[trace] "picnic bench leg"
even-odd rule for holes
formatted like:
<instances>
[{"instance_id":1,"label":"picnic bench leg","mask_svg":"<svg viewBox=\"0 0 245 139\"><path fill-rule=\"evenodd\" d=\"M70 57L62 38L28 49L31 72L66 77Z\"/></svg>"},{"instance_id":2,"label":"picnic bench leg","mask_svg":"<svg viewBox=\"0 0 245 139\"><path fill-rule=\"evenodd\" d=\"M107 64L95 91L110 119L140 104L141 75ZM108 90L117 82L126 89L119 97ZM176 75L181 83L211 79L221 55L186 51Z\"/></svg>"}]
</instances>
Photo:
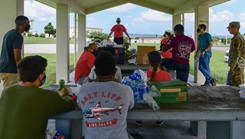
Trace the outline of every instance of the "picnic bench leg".
<instances>
[{"instance_id":1,"label":"picnic bench leg","mask_svg":"<svg viewBox=\"0 0 245 139\"><path fill-rule=\"evenodd\" d=\"M206 121L190 121L190 129L194 136L197 136L199 138L205 138L206 134Z\"/></svg>"},{"instance_id":2,"label":"picnic bench leg","mask_svg":"<svg viewBox=\"0 0 245 139\"><path fill-rule=\"evenodd\" d=\"M231 139L244 139L245 133L245 121L231 121Z\"/></svg>"}]
</instances>

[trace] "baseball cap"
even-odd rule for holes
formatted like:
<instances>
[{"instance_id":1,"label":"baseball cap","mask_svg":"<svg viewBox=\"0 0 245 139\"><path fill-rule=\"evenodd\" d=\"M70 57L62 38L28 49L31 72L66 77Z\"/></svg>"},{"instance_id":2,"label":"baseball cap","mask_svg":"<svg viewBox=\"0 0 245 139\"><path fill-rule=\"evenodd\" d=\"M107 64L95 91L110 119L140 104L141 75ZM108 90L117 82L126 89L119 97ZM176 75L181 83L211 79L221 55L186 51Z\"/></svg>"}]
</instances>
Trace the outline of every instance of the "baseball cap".
<instances>
[{"instance_id":1,"label":"baseball cap","mask_svg":"<svg viewBox=\"0 0 245 139\"><path fill-rule=\"evenodd\" d=\"M235 22L230 22L228 27L226 28L234 28L232 27L240 28L240 22L237 22L233 21Z\"/></svg>"}]
</instances>

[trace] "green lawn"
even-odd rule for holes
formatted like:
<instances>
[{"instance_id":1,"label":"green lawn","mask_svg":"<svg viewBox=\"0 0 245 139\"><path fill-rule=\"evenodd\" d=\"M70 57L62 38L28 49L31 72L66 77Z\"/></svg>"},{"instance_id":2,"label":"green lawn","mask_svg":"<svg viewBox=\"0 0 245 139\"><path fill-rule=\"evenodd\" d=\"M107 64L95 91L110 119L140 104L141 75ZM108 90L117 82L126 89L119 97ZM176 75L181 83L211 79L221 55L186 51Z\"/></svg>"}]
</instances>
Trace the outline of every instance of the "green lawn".
<instances>
[{"instance_id":1,"label":"green lawn","mask_svg":"<svg viewBox=\"0 0 245 139\"><path fill-rule=\"evenodd\" d=\"M42 88L46 88L48 86L52 84L55 84L56 82L56 55L54 54L25 54L25 56L34 55L39 55L47 59L48 61L48 65L46 69L46 74L47 78L45 83L42 87ZM70 66L69 70L70 72L73 71L74 67L74 54L70 54Z\"/></svg>"},{"instance_id":2,"label":"green lawn","mask_svg":"<svg viewBox=\"0 0 245 139\"><path fill-rule=\"evenodd\" d=\"M224 84L226 83L226 79L229 68L227 63L224 62L225 51L224 53L224 51L212 50L212 56L210 62L210 68L212 76L217 80L217 84ZM193 76L194 74L194 53L192 53L190 60L190 72Z\"/></svg>"},{"instance_id":3,"label":"green lawn","mask_svg":"<svg viewBox=\"0 0 245 139\"><path fill-rule=\"evenodd\" d=\"M34 36L30 37L24 36L24 44L56 44L56 39L54 38L46 38L36 37ZM72 44L74 44L74 39L71 39L70 42Z\"/></svg>"}]
</instances>

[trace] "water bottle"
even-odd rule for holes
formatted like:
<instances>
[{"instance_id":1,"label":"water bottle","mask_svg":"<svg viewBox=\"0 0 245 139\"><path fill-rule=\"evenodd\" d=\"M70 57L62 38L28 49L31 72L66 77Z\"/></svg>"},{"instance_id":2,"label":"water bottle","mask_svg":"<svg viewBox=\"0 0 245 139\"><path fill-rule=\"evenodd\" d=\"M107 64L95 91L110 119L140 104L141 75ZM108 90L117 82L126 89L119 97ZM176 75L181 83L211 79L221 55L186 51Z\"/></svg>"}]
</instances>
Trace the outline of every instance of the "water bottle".
<instances>
[{"instance_id":1,"label":"water bottle","mask_svg":"<svg viewBox=\"0 0 245 139\"><path fill-rule=\"evenodd\" d=\"M65 80L61 79L59 82L58 89L59 91L63 89L65 86Z\"/></svg>"},{"instance_id":2,"label":"water bottle","mask_svg":"<svg viewBox=\"0 0 245 139\"><path fill-rule=\"evenodd\" d=\"M145 93L143 96L144 100L154 111L159 109L160 107L150 94Z\"/></svg>"}]
</instances>

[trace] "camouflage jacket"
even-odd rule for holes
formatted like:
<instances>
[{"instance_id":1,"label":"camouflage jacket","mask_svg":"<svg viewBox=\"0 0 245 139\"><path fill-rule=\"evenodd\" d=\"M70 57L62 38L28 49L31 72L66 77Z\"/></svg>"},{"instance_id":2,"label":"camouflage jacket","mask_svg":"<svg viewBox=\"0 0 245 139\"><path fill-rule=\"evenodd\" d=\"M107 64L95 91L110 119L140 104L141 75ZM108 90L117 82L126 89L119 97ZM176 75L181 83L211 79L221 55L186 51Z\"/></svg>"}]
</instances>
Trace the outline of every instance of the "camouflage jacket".
<instances>
[{"instance_id":1,"label":"camouflage jacket","mask_svg":"<svg viewBox=\"0 0 245 139\"><path fill-rule=\"evenodd\" d=\"M237 34L235 34L231 41L229 53L229 59L228 63L229 67L244 68L245 64L245 44L243 36L242 36L239 31Z\"/></svg>"}]
</instances>

